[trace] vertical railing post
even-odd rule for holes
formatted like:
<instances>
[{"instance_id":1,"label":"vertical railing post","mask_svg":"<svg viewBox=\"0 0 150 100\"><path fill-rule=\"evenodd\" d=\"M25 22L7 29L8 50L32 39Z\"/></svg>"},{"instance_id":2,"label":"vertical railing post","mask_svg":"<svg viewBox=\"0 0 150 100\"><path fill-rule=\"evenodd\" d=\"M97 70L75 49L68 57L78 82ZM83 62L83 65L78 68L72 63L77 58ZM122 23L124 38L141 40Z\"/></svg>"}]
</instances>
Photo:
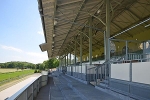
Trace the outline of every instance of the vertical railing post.
<instances>
[{"instance_id":1,"label":"vertical railing post","mask_svg":"<svg viewBox=\"0 0 150 100\"><path fill-rule=\"evenodd\" d=\"M88 82L87 75L87 64L85 67L85 71L86 75L85 73L86 77L86 81Z\"/></svg>"},{"instance_id":2,"label":"vertical railing post","mask_svg":"<svg viewBox=\"0 0 150 100\"><path fill-rule=\"evenodd\" d=\"M109 64L109 77L108 82L108 86L110 86L111 73L111 66L110 62L108 62Z\"/></svg>"},{"instance_id":3,"label":"vertical railing post","mask_svg":"<svg viewBox=\"0 0 150 100\"><path fill-rule=\"evenodd\" d=\"M130 65L129 68L130 66L129 71L129 82L130 80L129 87L129 94L130 92L130 84L132 81L132 61L130 61Z\"/></svg>"},{"instance_id":4,"label":"vertical railing post","mask_svg":"<svg viewBox=\"0 0 150 100\"><path fill-rule=\"evenodd\" d=\"M96 73L96 85L99 85L97 84L98 74L98 68L95 69Z\"/></svg>"},{"instance_id":5,"label":"vertical railing post","mask_svg":"<svg viewBox=\"0 0 150 100\"><path fill-rule=\"evenodd\" d=\"M102 80L102 74L103 74L102 70L102 66L99 68L101 69L100 80L101 82Z\"/></svg>"}]
</instances>

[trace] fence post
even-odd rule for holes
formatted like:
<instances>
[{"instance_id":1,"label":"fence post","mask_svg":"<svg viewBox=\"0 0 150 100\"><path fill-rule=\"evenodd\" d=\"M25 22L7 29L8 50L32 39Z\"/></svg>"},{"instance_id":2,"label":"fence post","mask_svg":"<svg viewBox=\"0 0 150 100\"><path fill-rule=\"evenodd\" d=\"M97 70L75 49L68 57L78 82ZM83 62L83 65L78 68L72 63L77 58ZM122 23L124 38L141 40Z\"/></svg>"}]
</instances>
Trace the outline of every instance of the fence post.
<instances>
[{"instance_id":1,"label":"fence post","mask_svg":"<svg viewBox=\"0 0 150 100\"><path fill-rule=\"evenodd\" d=\"M112 64L108 63L109 67L109 73L108 84L108 88L110 86L110 82L111 74L111 65Z\"/></svg>"},{"instance_id":2,"label":"fence post","mask_svg":"<svg viewBox=\"0 0 150 100\"><path fill-rule=\"evenodd\" d=\"M130 61L130 65L129 68L130 66L129 71L129 82L130 80L129 85L129 94L130 92L130 82L132 82L132 61Z\"/></svg>"},{"instance_id":3,"label":"fence post","mask_svg":"<svg viewBox=\"0 0 150 100\"><path fill-rule=\"evenodd\" d=\"M85 69L86 81L88 81L87 78L87 66L86 64Z\"/></svg>"}]
</instances>

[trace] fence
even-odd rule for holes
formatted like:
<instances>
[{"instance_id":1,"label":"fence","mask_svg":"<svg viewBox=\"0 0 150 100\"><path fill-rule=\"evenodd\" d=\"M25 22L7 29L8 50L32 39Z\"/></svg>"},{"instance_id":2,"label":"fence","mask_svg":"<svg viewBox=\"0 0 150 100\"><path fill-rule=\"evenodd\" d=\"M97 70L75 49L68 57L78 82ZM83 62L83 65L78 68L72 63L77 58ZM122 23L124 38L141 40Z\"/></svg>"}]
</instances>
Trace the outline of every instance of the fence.
<instances>
[{"instance_id":1,"label":"fence","mask_svg":"<svg viewBox=\"0 0 150 100\"><path fill-rule=\"evenodd\" d=\"M68 66L67 69L67 74L79 79L84 81L88 81L86 82L93 84L91 85L96 85L97 83L97 82L101 81L106 78L105 73L106 73L105 64L92 64L94 65L84 64L86 65L78 66Z\"/></svg>"},{"instance_id":2,"label":"fence","mask_svg":"<svg viewBox=\"0 0 150 100\"><path fill-rule=\"evenodd\" d=\"M144 62L142 63L138 62L134 63L130 62L131 63L114 64L111 64L111 72L109 85L110 89L117 92L122 94L127 95L130 97L137 99L144 100L150 100L150 85L149 87L150 83L150 77L149 79L150 73L149 74L150 70L150 62Z\"/></svg>"}]
</instances>

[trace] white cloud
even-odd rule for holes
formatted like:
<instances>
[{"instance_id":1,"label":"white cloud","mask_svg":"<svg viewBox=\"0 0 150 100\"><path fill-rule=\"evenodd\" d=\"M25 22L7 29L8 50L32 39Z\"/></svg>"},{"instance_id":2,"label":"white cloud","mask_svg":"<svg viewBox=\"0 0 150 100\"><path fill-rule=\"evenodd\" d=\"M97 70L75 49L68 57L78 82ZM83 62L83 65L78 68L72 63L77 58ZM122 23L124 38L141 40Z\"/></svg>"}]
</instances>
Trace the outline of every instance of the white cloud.
<instances>
[{"instance_id":1,"label":"white cloud","mask_svg":"<svg viewBox=\"0 0 150 100\"><path fill-rule=\"evenodd\" d=\"M46 51L45 53L41 52L34 52L26 51L16 48L12 46L8 46L2 45L0 43L0 50L1 48L5 50L2 52L6 52L4 57L2 58L0 58L0 62L16 61L22 61L31 62L36 64L37 63L41 63L46 60L48 59ZM11 52L7 50L15 51L16 52ZM7 53L8 51L8 55Z\"/></svg>"},{"instance_id":2,"label":"white cloud","mask_svg":"<svg viewBox=\"0 0 150 100\"><path fill-rule=\"evenodd\" d=\"M44 35L43 31L38 31L37 33L41 35Z\"/></svg>"},{"instance_id":3,"label":"white cloud","mask_svg":"<svg viewBox=\"0 0 150 100\"><path fill-rule=\"evenodd\" d=\"M1 47L2 48L6 50L9 50L19 52L23 52L23 50L21 50L21 49L10 46L0 45Z\"/></svg>"},{"instance_id":4,"label":"white cloud","mask_svg":"<svg viewBox=\"0 0 150 100\"><path fill-rule=\"evenodd\" d=\"M48 59L47 54L46 53L42 53L32 52L26 52L27 56L28 54L28 59L30 62L37 63L42 63L43 61Z\"/></svg>"},{"instance_id":5,"label":"white cloud","mask_svg":"<svg viewBox=\"0 0 150 100\"><path fill-rule=\"evenodd\" d=\"M46 56L40 53L32 52L27 52L25 53L31 56L38 57L44 57Z\"/></svg>"}]
</instances>

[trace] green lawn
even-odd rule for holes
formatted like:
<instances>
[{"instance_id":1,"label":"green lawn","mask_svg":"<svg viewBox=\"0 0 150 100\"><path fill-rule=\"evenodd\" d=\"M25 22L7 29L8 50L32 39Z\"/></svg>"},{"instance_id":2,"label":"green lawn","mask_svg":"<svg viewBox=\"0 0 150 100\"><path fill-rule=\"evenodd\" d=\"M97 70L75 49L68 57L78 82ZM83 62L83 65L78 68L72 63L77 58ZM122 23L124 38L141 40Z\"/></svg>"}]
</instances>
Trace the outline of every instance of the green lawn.
<instances>
[{"instance_id":1,"label":"green lawn","mask_svg":"<svg viewBox=\"0 0 150 100\"><path fill-rule=\"evenodd\" d=\"M4 73L0 73L0 83L4 81L16 79L27 75L29 74L33 74L34 72L34 70L25 70L21 71L11 72Z\"/></svg>"}]
</instances>

